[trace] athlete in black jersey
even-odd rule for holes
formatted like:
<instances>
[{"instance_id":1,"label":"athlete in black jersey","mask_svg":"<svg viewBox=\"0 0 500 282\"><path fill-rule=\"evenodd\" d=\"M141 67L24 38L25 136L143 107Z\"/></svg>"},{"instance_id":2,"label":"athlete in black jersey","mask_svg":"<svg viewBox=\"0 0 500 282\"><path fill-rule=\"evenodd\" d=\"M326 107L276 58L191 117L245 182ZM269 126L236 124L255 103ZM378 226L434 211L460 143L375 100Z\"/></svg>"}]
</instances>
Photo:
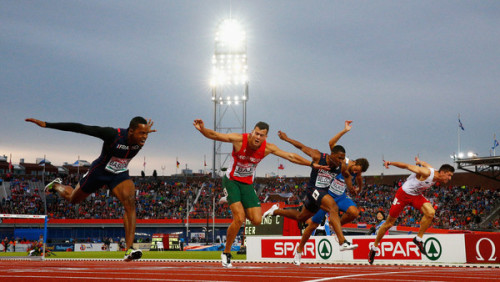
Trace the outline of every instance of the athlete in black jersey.
<instances>
[{"instance_id":1,"label":"athlete in black jersey","mask_svg":"<svg viewBox=\"0 0 500 282\"><path fill-rule=\"evenodd\" d=\"M46 191L55 192L68 201L73 204L80 203L92 193L96 191L105 185L113 192L123 205L125 210L124 219L125 237L127 248L124 259L127 261L138 259L142 256L142 252L132 248L135 233L136 223L135 186L128 173L128 165L131 160L140 150L144 145L148 137L148 134L157 131L151 129L153 125L153 121L145 119L141 117L135 117L130 121L129 128L125 129L121 128L104 127L83 125L79 123L50 123L31 118L25 120L34 123L41 127L74 132L93 136L104 140L100 156L94 161L89 169L88 173L84 175L75 188L67 185L62 185L62 180L58 178L53 181L46 186Z\"/></svg>"}]
</instances>

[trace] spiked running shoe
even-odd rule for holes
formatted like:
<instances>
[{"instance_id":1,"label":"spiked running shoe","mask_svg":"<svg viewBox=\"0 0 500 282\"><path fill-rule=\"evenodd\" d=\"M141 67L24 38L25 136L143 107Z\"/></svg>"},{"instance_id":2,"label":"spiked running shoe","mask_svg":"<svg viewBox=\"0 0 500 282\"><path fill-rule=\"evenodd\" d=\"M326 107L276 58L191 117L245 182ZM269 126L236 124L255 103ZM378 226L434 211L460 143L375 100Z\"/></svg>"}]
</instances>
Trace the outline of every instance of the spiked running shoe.
<instances>
[{"instance_id":1,"label":"spiked running shoe","mask_svg":"<svg viewBox=\"0 0 500 282\"><path fill-rule=\"evenodd\" d=\"M420 251L423 255L426 255L426 252L425 247L423 241L418 241L416 236L415 238L414 236L413 241L413 243L418 246L418 247Z\"/></svg>"},{"instance_id":2,"label":"spiked running shoe","mask_svg":"<svg viewBox=\"0 0 500 282\"><path fill-rule=\"evenodd\" d=\"M293 263L298 266L300 266L301 262L301 253L297 252L294 257Z\"/></svg>"},{"instance_id":3,"label":"spiked running shoe","mask_svg":"<svg viewBox=\"0 0 500 282\"><path fill-rule=\"evenodd\" d=\"M54 186L56 185L54 184L62 184L62 180L61 178L57 178L55 179L45 186L44 191L47 193L51 193L55 192Z\"/></svg>"},{"instance_id":4,"label":"spiked running shoe","mask_svg":"<svg viewBox=\"0 0 500 282\"><path fill-rule=\"evenodd\" d=\"M231 253L224 253L224 252L221 254L222 266L227 268L231 268L233 267L231 263L231 259L232 257Z\"/></svg>"},{"instance_id":5,"label":"spiked running shoe","mask_svg":"<svg viewBox=\"0 0 500 282\"><path fill-rule=\"evenodd\" d=\"M346 240L345 240L343 244L341 246L340 244L339 250L342 251L353 250L357 248L359 246L356 244L352 244Z\"/></svg>"},{"instance_id":6,"label":"spiked running shoe","mask_svg":"<svg viewBox=\"0 0 500 282\"><path fill-rule=\"evenodd\" d=\"M139 260L142 256L142 251L138 249L139 250L136 250L132 248L131 248L127 250L124 257L124 261L128 261L127 262L134 260Z\"/></svg>"},{"instance_id":7,"label":"spiked running shoe","mask_svg":"<svg viewBox=\"0 0 500 282\"><path fill-rule=\"evenodd\" d=\"M278 209L279 209L279 208L278 204L274 204L272 207L263 214L263 217L270 216L274 215L274 211Z\"/></svg>"},{"instance_id":8,"label":"spiked running shoe","mask_svg":"<svg viewBox=\"0 0 500 282\"><path fill-rule=\"evenodd\" d=\"M378 247L376 247L372 246L370 249L368 257L368 260L369 264L373 264L375 256L378 250L379 250Z\"/></svg>"}]
</instances>

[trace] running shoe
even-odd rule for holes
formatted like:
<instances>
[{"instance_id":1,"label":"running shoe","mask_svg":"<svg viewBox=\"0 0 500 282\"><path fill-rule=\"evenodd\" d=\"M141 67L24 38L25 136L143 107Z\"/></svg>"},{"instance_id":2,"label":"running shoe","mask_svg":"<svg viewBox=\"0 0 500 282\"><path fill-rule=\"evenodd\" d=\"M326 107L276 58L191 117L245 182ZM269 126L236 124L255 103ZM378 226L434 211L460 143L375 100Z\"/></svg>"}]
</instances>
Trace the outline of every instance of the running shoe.
<instances>
[{"instance_id":1,"label":"running shoe","mask_svg":"<svg viewBox=\"0 0 500 282\"><path fill-rule=\"evenodd\" d=\"M339 246L340 251L353 250L357 248L359 246L356 244L352 244L346 240L345 240L343 244Z\"/></svg>"},{"instance_id":2,"label":"running shoe","mask_svg":"<svg viewBox=\"0 0 500 282\"><path fill-rule=\"evenodd\" d=\"M416 246L417 245L420 251L423 255L427 255L426 252L425 247L423 241L418 241L416 236L415 238L414 236L413 242Z\"/></svg>"},{"instance_id":3,"label":"running shoe","mask_svg":"<svg viewBox=\"0 0 500 282\"><path fill-rule=\"evenodd\" d=\"M301 253L297 252L294 257L293 263L298 266L300 266L301 262Z\"/></svg>"},{"instance_id":4,"label":"running shoe","mask_svg":"<svg viewBox=\"0 0 500 282\"><path fill-rule=\"evenodd\" d=\"M373 264L375 256L379 249L380 248L372 246L370 249L368 257L368 262L371 264Z\"/></svg>"},{"instance_id":5,"label":"running shoe","mask_svg":"<svg viewBox=\"0 0 500 282\"><path fill-rule=\"evenodd\" d=\"M128 262L134 260L139 260L142 256L142 251L138 249L129 248L126 252L123 260Z\"/></svg>"},{"instance_id":6,"label":"running shoe","mask_svg":"<svg viewBox=\"0 0 500 282\"><path fill-rule=\"evenodd\" d=\"M62 184L62 180L61 178L57 178L55 179L45 186L44 191L47 193L51 193L56 192L54 188L55 184Z\"/></svg>"},{"instance_id":7,"label":"running shoe","mask_svg":"<svg viewBox=\"0 0 500 282\"><path fill-rule=\"evenodd\" d=\"M274 204L270 209L265 212L264 211L263 217L270 216L272 216L274 213L274 211L279 209L279 208L278 204Z\"/></svg>"},{"instance_id":8,"label":"running shoe","mask_svg":"<svg viewBox=\"0 0 500 282\"><path fill-rule=\"evenodd\" d=\"M224 253L224 252L221 254L222 266L227 268L231 268L233 267L231 263L231 259L232 257L231 253Z\"/></svg>"}]
</instances>

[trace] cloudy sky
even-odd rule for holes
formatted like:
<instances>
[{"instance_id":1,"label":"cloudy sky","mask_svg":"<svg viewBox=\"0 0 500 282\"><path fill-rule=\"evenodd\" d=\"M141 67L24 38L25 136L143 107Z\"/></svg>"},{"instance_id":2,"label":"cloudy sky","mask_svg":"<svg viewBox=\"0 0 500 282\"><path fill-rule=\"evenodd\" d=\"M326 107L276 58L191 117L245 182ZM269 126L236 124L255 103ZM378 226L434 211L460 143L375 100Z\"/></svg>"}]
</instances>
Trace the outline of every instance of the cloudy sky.
<instances>
[{"instance_id":1,"label":"cloudy sky","mask_svg":"<svg viewBox=\"0 0 500 282\"><path fill-rule=\"evenodd\" d=\"M1 114L0 155L11 155L15 164L23 157L27 163L45 155L55 166L79 158L91 161L98 156L103 141L89 136L41 128L23 120L28 117L54 122L78 122L91 125L126 127L131 118L138 115L153 119L158 132L151 134L145 147L131 164L131 174L139 175L146 157L146 175L156 169L159 175L175 173L177 156L182 168L203 169L204 155L211 166L212 143L192 127L194 118L203 118L209 128L213 128L213 107L209 83L216 28L221 20L231 17L241 22L247 32L250 97L247 106L248 129L261 119L271 125L268 141L287 151L298 151L277 137L278 129L311 147L327 151L329 138L343 128L344 119L353 119L353 129L338 143L345 146L351 158L366 157L371 164L368 174L403 173L395 167L387 171L382 168L382 155L387 160L411 162L416 154L436 167L451 160L449 155L458 152L458 113L466 130L460 132L461 149L489 157L495 133L500 138L500 1L494 1L221 1L20 1L0 1L0 68ZM258 165L258 176L277 171L278 158L271 155ZM310 169L284 161L286 176L308 175Z\"/></svg>"}]
</instances>

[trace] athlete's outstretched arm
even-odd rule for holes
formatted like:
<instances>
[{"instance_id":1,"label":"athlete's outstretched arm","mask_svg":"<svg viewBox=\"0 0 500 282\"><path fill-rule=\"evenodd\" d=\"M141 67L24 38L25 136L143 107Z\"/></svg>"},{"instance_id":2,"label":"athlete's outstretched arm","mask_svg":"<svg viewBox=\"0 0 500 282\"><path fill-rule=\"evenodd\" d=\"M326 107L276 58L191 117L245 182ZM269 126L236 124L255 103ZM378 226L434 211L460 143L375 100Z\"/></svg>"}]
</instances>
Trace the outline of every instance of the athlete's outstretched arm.
<instances>
[{"instance_id":1,"label":"athlete's outstretched arm","mask_svg":"<svg viewBox=\"0 0 500 282\"><path fill-rule=\"evenodd\" d=\"M295 153L286 152L280 149L275 145L271 143L266 143L266 155L270 153L288 160L291 162L301 165L308 166L310 166L316 169L330 170L331 169L327 166L319 165L318 163L314 162L316 160L310 161L308 160Z\"/></svg>"},{"instance_id":2,"label":"athlete's outstretched arm","mask_svg":"<svg viewBox=\"0 0 500 282\"><path fill-rule=\"evenodd\" d=\"M289 138L285 132L279 131L278 130L278 134L279 138L291 144L309 156L313 158L313 160L319 160L320 154L321 154L318 150L314 149L311 148L296 140Z\"/></svg>"},{"instance_id":3,"label":"athlete's outstretched arm","mask_svg":"<svg viewBox=\"0 0 500 282\"><path fill-rule=\"evenodd\" d=\"M39 119L30 118L25 119L26 122L30 122L34 123L39 126L45 128L46 126L46 122L38 120Z\"/></svg>"},{"instance_id":4,"label":"athlete's outstretched arm","mask_svg":"<svg viewBox=\"0 0 500 282\"><path fill-rule=\"evenodd\" d=\"M430 171L429 168L417 166L418 165L412 165L401 162L395 162L385 161L384 159L384 166L388 169L390 164L391 165L402 169L406 169L417 174L422 176L427 177L430 175Z\"/></svg>"},{"instance_id":5,"label":"athlete's outstretched arm","mask_svg":"<svg viewBox=\"0 0 500 282\"><path fill-rule=\"evenodd\" d=\"M84 134L96 137L105 140L113 139L116 133L116 129L109 127L105 127L85 125L80 123L66 122L57 122L57 123L41 121L37 119L32 118L28 118L24 121L34 123L39 126L44 128L48 128L78 133ZM157 130L153 130L152 133Z\"/></svg>"},{"instance_id":6,"label":"athlete's outstretched arm","mask_svg":"<svg viewBox=\"0 0 500 282\"><path fill-rule=\"evenodd\" d=\"M344 129L339 132L331 139L330 138L329 144L330 150L332 149L344 134L351 130L352 126L351 127L352 120L346 120Z\"/></svg>"},{"instance_id":7,"label":"athlete's outstretched arm","mask_svg":"<svg viewBox=\"0 0 500 282\"><path fill-rule=\"evenodd\" d=\"M217 132L211 129L206 128L205 129L203 120L199 119L195 119L193 123L194 127L202 134L207 138L218 141L225 142L230 142L230 143L238 141L242 141L242 136L241 134L233 133L226 134Z\"/></svg>"}]
</instances>

